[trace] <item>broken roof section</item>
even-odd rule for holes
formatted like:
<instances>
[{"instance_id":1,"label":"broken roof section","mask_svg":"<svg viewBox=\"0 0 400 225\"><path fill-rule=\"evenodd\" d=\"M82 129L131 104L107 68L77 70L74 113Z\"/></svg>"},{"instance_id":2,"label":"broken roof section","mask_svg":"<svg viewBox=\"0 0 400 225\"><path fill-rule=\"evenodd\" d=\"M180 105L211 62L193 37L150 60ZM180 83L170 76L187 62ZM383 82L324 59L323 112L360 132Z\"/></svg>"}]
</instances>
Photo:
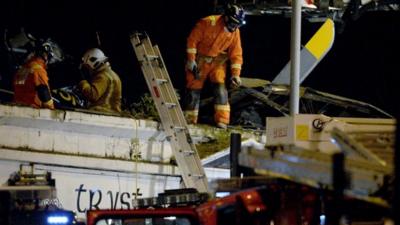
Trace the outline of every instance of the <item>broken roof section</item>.
<instances>
[{"instance_id":1,"label":"broken roof section","mask_svg":"<svg viewBox=\"0 0 400 225\"><path fill-rule=\"evenodd\" d=\"M232 118L232 125L238 125L244 128L259 129L265 129L265 117L289 116L290 87L286 85L279 85L273 84L266 80L246 78L243 78L244 87L230 91L230 99ZM300 92L300 113L305 114L322 114L333 117L348 117L371 118L393 118L393 116L381 109L368 103L328 93L305 87L301 87ZM205 110L212 108L212 97L201 101L201 107ZM207 113L201 117L203 121L209 121L210 117Z\"/></svg>"}]
</instances>

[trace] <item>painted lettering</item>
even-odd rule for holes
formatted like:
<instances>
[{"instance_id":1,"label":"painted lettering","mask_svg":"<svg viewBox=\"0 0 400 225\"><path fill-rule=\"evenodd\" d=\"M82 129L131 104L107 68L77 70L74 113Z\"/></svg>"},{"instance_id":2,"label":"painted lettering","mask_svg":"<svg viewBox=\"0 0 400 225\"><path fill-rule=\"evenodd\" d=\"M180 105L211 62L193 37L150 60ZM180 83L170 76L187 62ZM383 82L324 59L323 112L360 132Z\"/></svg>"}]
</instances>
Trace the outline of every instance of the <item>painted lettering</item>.
<instances>
[{"instance_id":1,"label":"painted lettering","mask_svg":"<svg viewBox=\"0 0 400 225\"><path fill-rule=\"evenodd\" d=\"M288 135L288 128L286 127L277 127L279 128L274 128L273 131L273 136L274 138L287 137Z\"/></svg>"},{"instance_id":2,"label":"painted lettering","mask_svg":"<svg viewBox=\"0 0 400 225\"><path fill-rule=\"evenodd\" d=\"M81 200L80 202L81 193L84 192L88 191L82 187L85 185L81 184L78 189L76 189L74 190L78 192L77 197L77 208L78 212L82 213L86 211L86 208L82 209L81 210L80 204Z\"/></svg>"},{"instance_id":3,"label":"painted lettering","mask_svg":"<svg viewBox=\"0 0 400 225\"><path fill-rule=\"evenodd\" d=\"M114 199L113 194L111 191L107 191L107 193L110 197L111 209L116 209L118 197L119 196L119 192L116 192L116 195Z\"/></svg>"},{"instance_id":4,"label":"painted lettering","mask_svg":"<svg viewBox=\"0 0 400 225\"><path fill-rule=\"evenodd\" d=\"M137 188L136 192L132 193L133 197L134 195L136 199L138 196L142 196L142 193L140 193L140 188Z\"/></svg>"},{"instance_id":5,"label":"painted lettering","mask_svg":"<svg viewBox=\"0 0 400 225\"><path fill-rule=\"evenodd\" d=\"M84 184L80 184L78 188L74 190L77 192L76 206L78 212L83 213L90 209L119 209L117 208L124 209L130 209L132 208L131 204L132 200L138 196L144 195L140 192L140 188L137 188L135 192L120 192L118 191L114 192L110 190L100 190L102 189L91 190L84 187ZM85 203L82 199L88 199L84 197L89 197L89 202ZM103 196L109 196L108 198L106 197L103 198Z\"/></svg>"},{"instance_id":6,"label":"painted lettering","mask_svg":"<svg viewBox=\"0 0 400 225\"><path fill-rule=\"evenodd\" d=\"M121 209L130 209L130 204L128 199L130 198L130 194L126 192L123 192L120 197L121 205ZM124 198L124 196L127 196L127 199Z\"/></svg>"},{"instance_id":7,"label":"painted lettering","mask_svg":"<svg viewBox=\"0 0 400 225\"><path fill-rule=\"evenodd\" d=\"M100 203L102 199L102 194L100 190L98 190L94 191L90 190L90 207L88 208L92 209L94 208L98 210L99 209L101 209L98 206ZM97 202L98 203L93 204L93 200L96 193L100 194L99 195Z\"/></svg>"}]
</instances>

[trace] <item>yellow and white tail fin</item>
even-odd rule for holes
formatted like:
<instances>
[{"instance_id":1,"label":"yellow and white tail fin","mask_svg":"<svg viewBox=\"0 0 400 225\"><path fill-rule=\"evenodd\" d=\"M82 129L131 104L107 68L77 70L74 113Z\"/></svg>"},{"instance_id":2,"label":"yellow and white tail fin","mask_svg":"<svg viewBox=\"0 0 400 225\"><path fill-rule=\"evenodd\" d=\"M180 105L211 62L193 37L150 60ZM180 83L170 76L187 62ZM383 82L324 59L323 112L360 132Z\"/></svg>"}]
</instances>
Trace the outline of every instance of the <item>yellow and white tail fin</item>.
<instances>
[{"instance_id":1,"label":"yellow and white tail fin","mask_svg":"<svg viewBox=\"0 0 400 225\"><path fill-rule=\"evenodd\" d=\"M300 83L304 81L305 79L315 67L322 59L331 48L333 44L335 32L334 23L329 17L314 35L303 48L300 53ZM281 71L274 79L271 83L277 84L290 85L290 60L286 65Z\"/></svg>"}]
</instances>

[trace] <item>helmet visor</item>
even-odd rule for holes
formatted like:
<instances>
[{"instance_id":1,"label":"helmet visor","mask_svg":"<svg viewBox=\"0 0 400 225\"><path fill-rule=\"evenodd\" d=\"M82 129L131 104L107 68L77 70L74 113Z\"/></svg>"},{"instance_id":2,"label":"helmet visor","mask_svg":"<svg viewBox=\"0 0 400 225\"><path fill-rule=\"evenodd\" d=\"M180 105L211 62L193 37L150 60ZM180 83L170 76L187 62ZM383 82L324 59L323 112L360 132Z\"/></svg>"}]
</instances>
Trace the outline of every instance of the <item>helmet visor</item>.
<instances>
[{"instance_id":1,"label":"helmet visor","mask_svg":"<svg viewBox=\"0 0 400 225\"><path fill-rule=\"evenodd\" d=\"M57 43L53 42L53 41L48 39L45 43L42 44L42 46L44 49L44 50L48 55L48 64L51 64L61 62L64 60L64 54L62 50Z\"/></svg>"},{"instance_id":2,"label":"helmet visor","mask_svg":"<svg viewBox=\"0 0 400 225\"><path fill-rule=\"evenodd\" d=\"M236 19L232 17L227 17L226 21L226 25L227 29L231 32L235 31L236 29L244 25L245 23L246 22L242 21Z\"/></svg>"}]
</instances>

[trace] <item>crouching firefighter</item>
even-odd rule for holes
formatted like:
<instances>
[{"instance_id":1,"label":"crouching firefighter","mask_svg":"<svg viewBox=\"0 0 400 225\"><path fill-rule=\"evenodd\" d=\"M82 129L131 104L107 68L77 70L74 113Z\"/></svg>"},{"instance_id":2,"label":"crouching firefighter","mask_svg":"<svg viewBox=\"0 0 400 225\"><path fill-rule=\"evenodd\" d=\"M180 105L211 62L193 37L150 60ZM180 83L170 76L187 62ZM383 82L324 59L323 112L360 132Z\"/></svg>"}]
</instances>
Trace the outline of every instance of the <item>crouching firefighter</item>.
<instances>
[{"instance_id":1,"label":"crouching firefighter","mask_svg":"<svg viewBox=\"0 0 400 225\"><path fill-rule=\"evenodd\" d=\"M121 81L119 77L112 69L107 57L105 55L99 48L94 48L88 50L84 53L80 67L81 70L89 80L82 80L78 85L78 87L86 99L89 103L89 109L104 112L121 113L121 106L122 90Z\"/></svg>"},{"instance_id":2,"label":"crouching firefighter","mask_svg":"<svg viewBox=\"0 0 400 225\"><path fill-rule=\"evenodd\" d=\"M187 40L187 59L185 71L186 71L186 84L187 92L185 108L185 115L186 119L189 124L196 124L198 118L200 99L200 93L206 79L209 78L214 89L214 95L215 99L214 108L214 120L217 126L221 128L226 128L230 121L230 107L228 97L228 93L225 84L227 62L230 61L231 79L231 88L238 88L241 84L240 74L243 61L242 56L242 51L239 27L245 24L244 17L245 17L243 8L237 5L228 4L225 9L223 15L214 15L203 18L198 22L192 30Z\"/></svg>"}]
</instances>

